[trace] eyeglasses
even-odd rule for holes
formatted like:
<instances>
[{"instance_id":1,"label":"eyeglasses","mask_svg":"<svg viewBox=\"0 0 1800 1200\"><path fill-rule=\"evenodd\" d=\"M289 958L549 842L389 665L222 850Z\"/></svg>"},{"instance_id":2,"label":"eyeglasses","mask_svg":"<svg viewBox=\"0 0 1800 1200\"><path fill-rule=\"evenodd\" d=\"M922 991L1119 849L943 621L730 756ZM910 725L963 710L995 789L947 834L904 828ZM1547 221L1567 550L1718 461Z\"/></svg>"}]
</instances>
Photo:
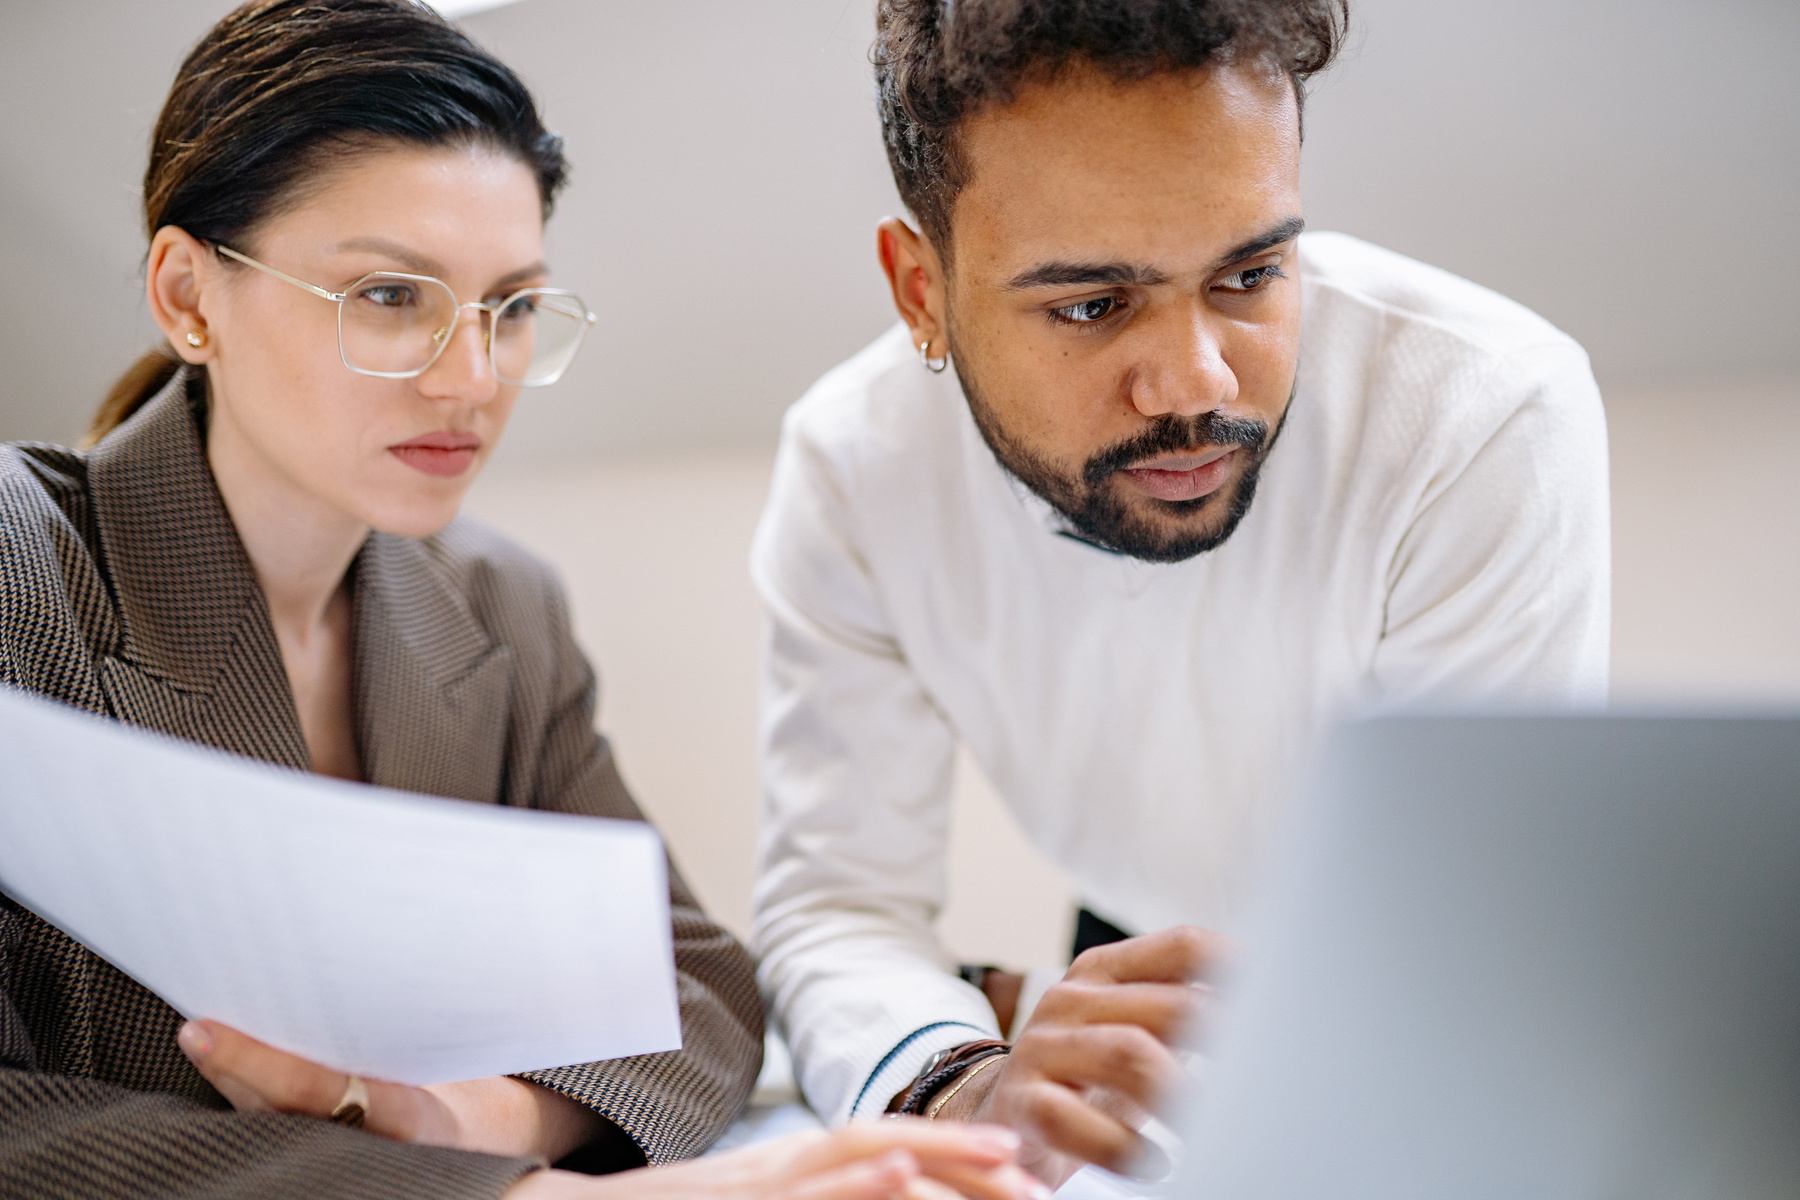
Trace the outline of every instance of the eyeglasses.
<instances>
[{"instance_id":1,"label":"eyeglasses","mask_svg":"<svg viewBox=\"0 0 1800 1200\"><path fill-rule=\"evenodd\" d=\"M544 288L524 288L496 302L458 302L450 286L435 277L394 272L371 272L339 293L305 282L220 244L219 253L338 304L338 330L341 360L353 373L382 378L415 378L430 368L446 349L464 308L487 316L485 341L495 378L505 384L530 387L552 384L562 376L597 318L573 292Z\"/></svg>"}]
</instances>

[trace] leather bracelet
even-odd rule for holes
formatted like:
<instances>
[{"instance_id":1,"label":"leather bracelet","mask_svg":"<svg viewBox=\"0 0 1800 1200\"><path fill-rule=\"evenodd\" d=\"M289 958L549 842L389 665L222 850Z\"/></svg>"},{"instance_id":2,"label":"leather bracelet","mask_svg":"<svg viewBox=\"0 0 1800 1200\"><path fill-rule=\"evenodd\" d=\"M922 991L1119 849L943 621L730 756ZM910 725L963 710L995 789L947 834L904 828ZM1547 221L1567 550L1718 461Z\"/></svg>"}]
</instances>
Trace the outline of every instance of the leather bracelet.
<instances>
[{"instance_id":1,"label":"leather bracelet","mask_svg":"<svg viewBox=\"0 0 1800 1200\"><path fill-rule=\"evenodd\" d=\"M922 1115L926 1105L936 1093L969 1068L984 1060L1009 1054L1011 1045L993 1038L963 1044L930 1060L898 1103L890 1102L887 1113Z\"/></svg>"},{"instance_id":2,"label":"leather bracelet","mask_svg":"<svg viewBox=\"0 0 1800 1200\"><path fill-rule=\"evenodd\" d=\"M928 1120L935 1120L943 1109L967 1083L971 1081L974 1077L1009 1055L1011 1048L994 1052L979 1061L973 1066L934 1104L926 1115Z\"/></svg>"}]
</instances>

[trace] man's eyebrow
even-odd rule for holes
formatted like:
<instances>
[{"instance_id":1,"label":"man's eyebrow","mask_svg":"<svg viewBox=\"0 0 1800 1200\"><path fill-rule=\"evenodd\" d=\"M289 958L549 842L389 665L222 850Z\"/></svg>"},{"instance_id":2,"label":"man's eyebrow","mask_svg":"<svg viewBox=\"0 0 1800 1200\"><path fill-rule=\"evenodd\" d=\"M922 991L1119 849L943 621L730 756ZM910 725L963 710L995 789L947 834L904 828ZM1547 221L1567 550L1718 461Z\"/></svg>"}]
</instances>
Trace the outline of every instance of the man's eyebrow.
<instances>
[{"instance_id":1,"label":"man's eyebrow","mask_svg":"<svg viewBox=\"0 0 1800 1200\"><path fill-rule=\"evenodd\" d=\"M1300 235L1305 226L1304 217L1292 216L1282 221L1268 230L1222 255L1213 265L1214 271L1263 253Z\"/></svg>"},{"instance_id":2,"label":"man's eyebrow","mask_svg":"<svg viewBox=\"0 0 1800 1200\"><path fill-rule=\"evenodd\" d=\"M1031 267L1010 279L1005 286L1012 291L1049 287L1086 286L1152 286L1166 282L1167 278L1161 271L1145 265L1120 262L1093 262L1053 261Z\"/></svg>"},{"instance_id":3,"label":"man's eyebrow","mask_svg":"<svg viewBox=\"0 0 1800 1200\"><path fill-rule=\"evenodd\" d=\"M1050 287L1090 286L1094 287L1153 286L1168 282L1167 273L1150 265L1124 262L1084 262L1060 260L1036 265L1014 276L1004 285L1010 290L1025 290ZM1211 269L1215 270L1257 255L1298 236L1304 228L1304 217L1294 216L1286 219L1264 232L1234 248L1216 260Z\"/></svg>"}]
</instances>

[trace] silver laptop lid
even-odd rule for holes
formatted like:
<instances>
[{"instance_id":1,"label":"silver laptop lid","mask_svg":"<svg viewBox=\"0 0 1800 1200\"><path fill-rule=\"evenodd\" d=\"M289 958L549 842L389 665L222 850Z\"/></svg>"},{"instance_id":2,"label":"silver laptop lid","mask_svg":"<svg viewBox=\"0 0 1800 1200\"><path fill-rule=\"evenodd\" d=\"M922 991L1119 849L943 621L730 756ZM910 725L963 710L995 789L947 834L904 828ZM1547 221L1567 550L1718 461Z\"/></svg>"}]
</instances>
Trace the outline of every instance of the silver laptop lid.
<instances>
[{"instance_id":1,"label":"silver laptop lid","mask_svg":"<svg viewBox=\"0 0 1800 1200\"><path fill-rule=\"evenodd\" d=\"M1188 1123L1176 1195L1237 1200L1512 1200L1564 1198L1800 1198L1800 722L1750 719L1394 719L1351 728L1336 739L1268 890L1256 934L1214 1041L1205 1092Z\"/></svg>"}]
</instances>

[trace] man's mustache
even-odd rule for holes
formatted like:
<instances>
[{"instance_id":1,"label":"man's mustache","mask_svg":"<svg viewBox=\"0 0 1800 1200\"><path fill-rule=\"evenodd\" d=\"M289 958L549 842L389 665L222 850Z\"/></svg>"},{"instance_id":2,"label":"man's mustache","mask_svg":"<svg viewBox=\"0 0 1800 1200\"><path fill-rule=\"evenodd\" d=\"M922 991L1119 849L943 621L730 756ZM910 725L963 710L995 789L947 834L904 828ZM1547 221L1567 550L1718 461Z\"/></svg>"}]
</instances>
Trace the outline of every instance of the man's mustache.
<instances>
[{"instance_id":1,"label":"man's mustache","mask_svg":"<svg viewBox=\"0 0 1800 1200\"><path fill-rule=\"evenodd\" d=\"M1139 434L1100 451L1088 460L1083 470L1084 481L1090 488L1098 485L1113 474L1160 455L1199 451L1218 446L1241 446L1256 454L1268 445L1270 433L1267 424L1257 419L1226 417L1214 412L1206 412L1190 417L1182 417L1170 414L1157 418Z\"/></svg>"}]
</instances>

